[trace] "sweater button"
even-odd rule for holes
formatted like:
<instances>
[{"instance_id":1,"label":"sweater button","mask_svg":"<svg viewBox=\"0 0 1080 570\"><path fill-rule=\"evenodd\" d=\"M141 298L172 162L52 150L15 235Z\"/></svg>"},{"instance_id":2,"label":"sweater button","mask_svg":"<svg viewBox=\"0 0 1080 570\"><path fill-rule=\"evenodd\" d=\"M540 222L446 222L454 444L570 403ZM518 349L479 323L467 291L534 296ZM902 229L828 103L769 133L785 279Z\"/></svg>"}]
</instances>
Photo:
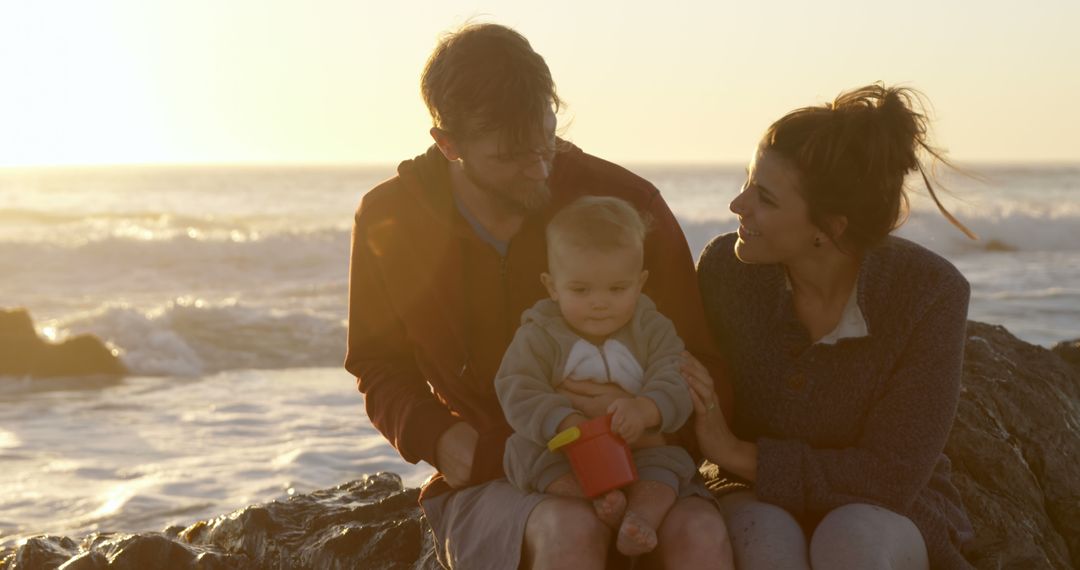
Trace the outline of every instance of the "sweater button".
<instances>
[{"instance_id":1,"label":"sweater button","mask_svg":"<svg viewBox=\"0 0 1080 570\"><path fill-rule=\"evenodd\" d=\"M790 377L787 382L788 387L794 390L801 390L805 387L806 381L804 374L800 373L796 373Z\"/></svg>"}]
</instances>

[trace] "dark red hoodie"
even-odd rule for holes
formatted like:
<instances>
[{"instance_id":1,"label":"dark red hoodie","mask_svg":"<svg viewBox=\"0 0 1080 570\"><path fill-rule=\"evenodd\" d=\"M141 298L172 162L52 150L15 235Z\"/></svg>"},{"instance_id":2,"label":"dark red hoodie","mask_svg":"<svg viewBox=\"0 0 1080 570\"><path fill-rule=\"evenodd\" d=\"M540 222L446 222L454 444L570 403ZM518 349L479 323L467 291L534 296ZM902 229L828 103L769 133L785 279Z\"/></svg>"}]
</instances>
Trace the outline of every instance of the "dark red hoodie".
<instances>
[{"instance_id":1,"label":"dark red hoodie","mask_svg":"<svg viewBox=\"0 0 1080 570\"><path fill-rule=\"evenodd\" d=\"M525 310L547 295L538 276L547 269L544 227L554 211L583 195L610 195L624 199L653 218L645 246L645 267L650 273L645 289L663 314L670 318L687 346L712 372L726 417L731 418L732 391L707 329L692 258L678 223L655 187L627 170L570 146L556 156L549 182L552 193L551 206L527 219L504 257L477 235L457 209L452 198L447 161L434 145L422 156L400 163L398 175L365 194L355 216L350 269L348 347L345 366L356 377L370 420L409 463L423 460L434 465L437 438L455 422L466 421L480 433L470 482L477 484L503 476L502 461L505 440L511 433L494 391L493 378ZM425 498L449 489L440 476L423 489Z\"/></svg>"}]
</instances>

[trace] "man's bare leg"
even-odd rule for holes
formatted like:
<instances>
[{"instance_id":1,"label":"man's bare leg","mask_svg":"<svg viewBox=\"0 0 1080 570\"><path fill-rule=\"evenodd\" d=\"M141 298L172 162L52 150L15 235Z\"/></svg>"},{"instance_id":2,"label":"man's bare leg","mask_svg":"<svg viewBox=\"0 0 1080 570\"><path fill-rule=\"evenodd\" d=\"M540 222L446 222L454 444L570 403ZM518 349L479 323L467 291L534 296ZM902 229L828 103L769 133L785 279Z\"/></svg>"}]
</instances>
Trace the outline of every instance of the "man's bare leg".
<instances>
[{"instance_id":1,"label":"man's bare leg","mask_svg":"<svg viewBox=\"0 0 1080 570\"><path fill-rule=\"evenodd\" d=\"M587 500L553 496L538 504L533 510L526 523L523 553L522 568L537 570L573 568L602 570L605 566L607 553L612 533L611 529L598 518L594 509Z\"/></svg>"},{"instance_id":2,"label":"man's bare leg","mask_svg":"<svg viewBox=\"0 0 1080 570\"><path fill-rule=\"evenodd\" d=\"M619 552L628 556L637 556L651 551L657 547L657 530L677 499L675 490L662 482L645 480L634 483L628 488L627 508L619 529L616 545Z\"/></svg>"},{"instance_id":3,"label":"man's bare leg","mask_svg":"<svg viewBox=\"0 0 1080 570\"><path fill-rule=\"evenodd\" d=\"M714 503L701 497L686 497L678 500L665 517L658 531L658 547L646 557L644 568L653 569L691 568L705 570L734 570L733 552L724 520Z\"/></svg>"}]
</instances>

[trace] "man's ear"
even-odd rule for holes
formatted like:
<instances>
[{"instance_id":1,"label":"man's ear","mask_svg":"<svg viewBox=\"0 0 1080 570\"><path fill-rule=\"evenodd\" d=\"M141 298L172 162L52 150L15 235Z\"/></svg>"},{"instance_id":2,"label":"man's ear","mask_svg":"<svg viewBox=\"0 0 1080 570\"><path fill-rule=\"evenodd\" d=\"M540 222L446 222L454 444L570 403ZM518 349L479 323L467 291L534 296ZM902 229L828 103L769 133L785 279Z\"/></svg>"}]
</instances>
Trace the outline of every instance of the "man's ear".
<instances>
[{"instance_id":1,"label":"man's ear","mask_svg":"<svg viewBox=\"0 0 1080 570\"><path fill-rule=\"evenodd\" d=\"M437 127L432 127L429 132L438 147L446 159L450 161L455 161L461 158L461 154L457 144L452 138L448 132Z\"/></svg>"},{"instance_id":2,"label":"man's ear","mask_svg":"<svg viewBox=\"0 0 1080 570\"><path fill-rule=\"evenodd\" d=\"M550 298L554 301L558 302L558 296L554 280L547 272L543 272L540 276L541 281L547 290Z\"/></svg>"}]
</instances>

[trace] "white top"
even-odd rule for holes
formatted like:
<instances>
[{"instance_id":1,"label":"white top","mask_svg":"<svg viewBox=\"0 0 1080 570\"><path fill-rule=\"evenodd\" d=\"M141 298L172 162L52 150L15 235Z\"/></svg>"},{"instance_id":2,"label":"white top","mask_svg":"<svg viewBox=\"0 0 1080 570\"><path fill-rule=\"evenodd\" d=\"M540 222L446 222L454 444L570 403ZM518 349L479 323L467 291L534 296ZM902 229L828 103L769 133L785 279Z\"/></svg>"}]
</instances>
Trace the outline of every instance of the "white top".
<instances>
[{"instance_id":1,"label":"white top","mask_svg":"<svg viewBox=\"0 0 1080 570\"><path fill-rule=\"evenodd\" d=\"M832 345L844 338L859 338L868 336L868 329L865 318L857 302L857 296L859 285L857 280L854 286L842 312L839 322L833 330L818 340L813 344L827 344ZM785 282L787 290L792 291L790 279L785 275Z\"/></svg>"}]
</instances>

